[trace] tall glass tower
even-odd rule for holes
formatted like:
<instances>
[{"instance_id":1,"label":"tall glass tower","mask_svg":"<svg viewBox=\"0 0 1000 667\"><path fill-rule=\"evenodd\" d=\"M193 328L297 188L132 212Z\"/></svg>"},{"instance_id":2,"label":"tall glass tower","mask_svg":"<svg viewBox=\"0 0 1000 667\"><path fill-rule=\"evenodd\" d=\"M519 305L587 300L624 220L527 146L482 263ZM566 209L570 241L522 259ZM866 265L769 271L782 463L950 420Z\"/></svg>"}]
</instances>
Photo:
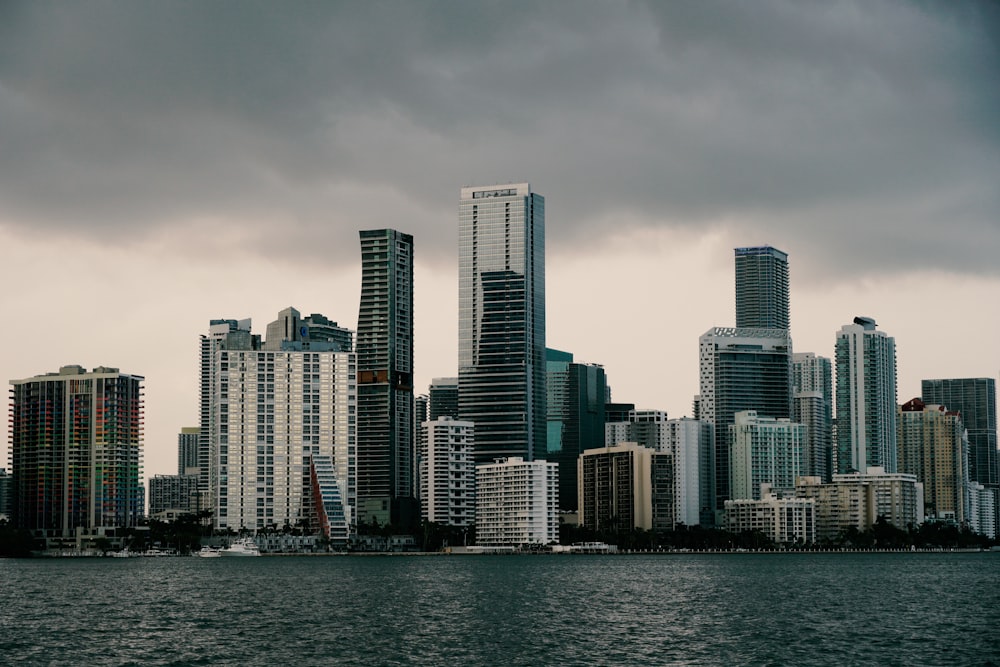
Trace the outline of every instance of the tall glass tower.
<instances>
[{"instance_id":1,"label":"tall glass tower","mask_svg":"<svg viewBox=\"0 0 1000 667\"><path fill-rule=\"evenodd\" d=\"M362 262L362 281L356 342L358 403L357 410L357 502L359 522L406 525L419 520L414 499L413 361L413 236L390 229L360 231Z\"/></svg>"},{"instance_id":2,"label":"tall glass tower","mask_svg":"<svg viewBox=\"0 0 1000 667\"><path fill-rule=\"evenodd\" d=\"M735 248L736 328L756 328L789 329L789 287L787 254L770 246Z\"/></svg>"},{"instance_id":3,"label":"tall glass tower","mask_svg":"<svg viewBox=\"0 0 1000 667\"><path fill-rule=\"evenodd\" d=\"M922 380L922 398L925 403L944 405L950 410L959 412L968 434L970 449L970 479L990 487L1000 486L1000 473L998 469L996 393L996 385L994 378L963 378L959 379L940 379Z\"/></svg>"},{"instance_id":4,"label":"tall glass tower","mask_svg":"<svg viewBox=\"0 0 1000 667\"><path fill-rule=\"evenodd\" d=\"M544 215L544 197L532 192L528 182L484 187L462 187L459 212L459 418L475 423L476 435L475 450L477 463L492 463L495 458L520 456L529 462L546 447Z\"/></svg>"},{"instance_id":5,"label":"tall glass tower","mask_svg":"<svg viewBox=\"0 0 1000 667\"><path fill-rule=\"evenodd\" d=\"M853 324L845 325L837 334L835 353L836 378L837 462L838 472L842 474L854 471L865 474L867 467L883 467L887 473L897 473L897 397L895 340L884 332L877 330L875 319L855 316Z\"/></svg>"}]
</instances>

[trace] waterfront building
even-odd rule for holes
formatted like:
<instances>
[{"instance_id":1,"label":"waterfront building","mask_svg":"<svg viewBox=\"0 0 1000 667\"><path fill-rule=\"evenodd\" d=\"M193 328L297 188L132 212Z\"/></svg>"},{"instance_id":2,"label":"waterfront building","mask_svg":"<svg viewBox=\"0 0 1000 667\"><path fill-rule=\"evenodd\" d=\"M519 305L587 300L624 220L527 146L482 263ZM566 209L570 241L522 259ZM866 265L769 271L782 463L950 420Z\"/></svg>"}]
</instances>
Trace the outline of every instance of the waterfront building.
<instances>
[{"instance_id":1,"label":"waterfront building","mask_svg":"<svg viewBox=\"0 0 1000 667\"><path fill-rule=\"evenodd\" d=\"M558 483L558 463L540 460L527 461L520 457L509 457L492 463L476 465L476 545L490 547L519 547L529 545L547 545L558 542L558 520L557 505Z\"/></svg>"},{"instance_id":2,"label":"waterfront building","mask_svg":"<svg viewBox=\"0 0 1000 667\"><path fill-rule=\"evenodd\" d=\"M729 426L731 449L731 494L734 499L760 499L762 483L781 493L793 493L796 478L804 473L804 446L806 439L806 427L786 419L777 419L760 415L755 410L739 411L734 417L734 424Z\"/></svg>"},{"instance_id":3,"label":"waterfront building","mask_svg":"<svg viewBox=\"0 0 1000 667\"><path fill-rule=\"evenodd\" d=\"M476 455L478 463L489 463L499 457L519 457L529 462L544 451L546 440L545 337L545 268L544 197L532 191L528 183L462 188L459 209L459 418L476 423Z\"/></svg>"},{"instance_id":4,"label":"waterfront building","mask_svg":"<svg viewBox=\"0 0 1000 667\"><path fill-rule=\"evenodd\" d=\"M820 477L825 481L830 481L833 471L833 401L832 364L830 359L810 353L793 353L792 358L793 412L792 421L806 425L807 431L805 450L805 474Z\"/></svg>"},{"instance_id":5,"label":"waterfront building","mask_svg":"<svg viewBox=\"0 0 1000 667\"><path fill-rule=\"evenodd\" d=\"M765 484L762 490L760 499L743 499L729 500L725 501L726 527L732 533L760 532L773 542L780 545L808 544L816 542L815 500L811 498L791 497L782 497L775 493Z\"/></svg>"},{"instance_id":6,"label":"waterfront building","mask_svg":"<svg viewBox=\"0 0 1000 667\"><path fill-rule=\"evenodd\" d=\"M961 525L969 520L969 445L965 428L959 414L941 405L927 405L917 397L898 407L898 464L900 472L912 474L923 483L925 518L954 521Z\"/></svg>"},{"instance_id":7,"label":"waterfront building","mask_svg":"<svg viewBox=\"0 0 1000 667\"><path fill-rule=\"evenodd\" d=\"M606 380L603 367L593 364L575 363L572 354L547 348L546 353L547 380L547 434L545 459L559 463L559 509L565 513L577 510L577 460L582 451L604 446Z\"/></svg>"},{"instance_id":8,"label":"waterfront building","mask_svg":"<svg viewBox=\"0 0 1000 667\"><path fill-rule=\"evenodd\" d=\"M80 535L117 537L116 531L136 527L144 513L145 495L142 480L143 424L143 376L120 373L118 368L98 367L89 372L80 366L63 366L59 371L11 382L10 439L13 495L12 510L14 527L27 529L40 538L70 538Z\"/></svg>"},{"instance_id":9,"label":"waterfront building","mask_svg":"<svg viewBox=\"0 0 1000 667\"><path fill-rule=\"evenodd\" d=\"M874 486L860 478L826 483L818 476L802 476L796 481L795 496L802 498L810 498L815 500L816 539L820 542L837 541L853 529L860 533L872 528L877 518L876 514L877 508Z\"/></svg>"},{"instance_id":10,"label":"waterfront building","mask_svg":"<svg viewBox=\"0 0 1000 667\"><path fill-rule=\"evenodd\" d=\"M995 539L997 534L996 529L996 491L977 482L971 482L969 486L969 515L968 524L970 529L991 539Z\"/></svg>"},{"instance_id":11,"label":"waterfront building","mask_svg":"<svg viewBox=\"0 0 1000 667\"><path fill-rule=\"evenodd\" d=\"M721 511L725 500L730 498L729 426L733 424L736 412L755 409L759 414L778 419L790 419L792 415L792 390L791 367L792 342L786 329L757 329L716 327L703 334L699 341L700 418L714 425L715 441L715 475L716 509Z\"/></svg>"},{"instance_id":12,"label":"waterfront building","mask_svg":"<svg viewBox=\"0 0 1000 667\"><path fill-rule=\"evenodd\" d=\"M429 389L428 419L433 422L442 416L446 416L458 419L459 410L458 405L458 378L444 377L432 379Z\"/></svg>"},{"instance_id":13,"label":"waterfront building","mask_svg":"<svg viewBox=\"0 0 1000 667\"><path fill-rule=\"evenodd\" d=\"M854 472L834 475L832 484L845 483L851 484L864 483L871 486L875 505L874 514L875 520L881 517L898 528L906 530L923 522L924 512L924 496L923 485L915 475L904 473L890 473L879 467L869 467L865 473Z\"/></svg>"},{"instance_id":14,"label":"waterfront building","mask_svg":"<svg viewBox=\"0 0 1000 667\"><path fill-rule=\"evenodd\" d=\"M390 229L361 231L362 281L356 342L357 366L357 496L358 522L409 526L415 524L419 517L414 495L413 348L413 236Z\"/></svg>"},{"instance_id":15,"label":"waterfront building","mask_svg":"<svg viewBox=\"0 0 1000 667\"><path fill-rule=\"evenodd\" d=\"M350 519L349 506L343 494L344 488L338 479L337 466L332 456L312 453L309 457L309 479L312 498L309 515L310 532L317 535L322 535L330 546L336 549L345 549L352 534Z\"/></svg>"},{"instance_id":16,"label":"waterfront building","mask_svg":"<svg viewBox=\"0 0 1000 667\"><path fill-rule=\"evenodd\" d=\"M597 531L626 531L634 529L652 530L653 526L653 460L656 454L653 450L633 442L624 442L596 449L588 449L580 454L577 462L579 483L578 497L579 525ZM668 491L664 500L670 502L673 494ZM673 514L672 509L667 509L672 524ZM666 466L666 472L670 473L670 466Z\"/></svg>"},{"instance_id":17,"label":"waterfront building","mask_svg":"<svg viewBox=\"0 0 1000 667\"><path fill-rule=\"evenodd\" d=\"M789 306L789 286L787 254L770 246L735 248L736 328L786 329L790 329Z\"/></svg>"},{"instance_id":18,"label":"waterfront building","mask_svg":"<svg viewBox=\"0 0 1000 667\"><path fill-rule=\"evenodd\" d=\"M0 521L9 521L11 518L11 504L12 478L4 468L0 468Z\"/></svg>"},{"instance_id":19,"label":"waterfront building","mask_svg":"<svg viewBox=\"0 0 1000 667\"><path fill-rule=\"evenodd\" d=\"M163 515L168 513L172 516L188 513L196 513L202 509L200 500L201 496L199 490L199 478L197 474L182 474L180 475L154 475L149 481L149 517L155 519L163 519Z\"/></svg>"},{"instance_id":20,"label":"waterfront building","mask_svg":"<svg viewBox=\"0 0 1000 667\"><path fill-rule=\"evenodd\" d=\"M945 405L951 410L958 412L967 431L970 450L969 473L970 480L978 482L987 487L1000 487L1000 463L998 459L996 392L996 381L992 378L963 378L959 379L940 379L922 380L921 387L922 400L927 404Z\"/></svg>"},{"instance_id":21,"label":"waterfront building","mask_svg":"<svg viewBox=\"0 0 1000 667\"><path fill-rule=\"evenodd\" d=\"M437 419L421 424L424 434L420 441L424 444L419 456L421 463L419 471L421 494L421 512L423 520L451 526L466 527L474 525L476 501L476 472L474 458L475 426L471 422L456 420L448 416L442 416Z\"/></svg>"},{"instance_id":22,"label":"waterfront building","mask_svg":"<svg viewBox=\"0 0 1000 667\"><path fill-rule=\"evenodd\" d=\"M305 525L314 511L310 482L310 458L314 455L330 457L344 505L343 514L353 523L355 496L356 365L354 352L343 352L336 341L302 340L300 329L297 340L264 340L250 332L250 320L213 320L209 335L202 337L203 426L200 434L210 457L201 477L212 481L207 496L216 529L249 530ZM281 313L278 320L291 323L298 315L292 308ZM268 328L283 337L284 326ZM289 334L295 339L295 328L288 328Z\"/></svg>"},{"instance_id":23,"label":"waterfront building","mask_svg":"<svg viewBox=\"0 0 1000 667\"><path fill-rule=\"evenodd\" d=\"M198 453L199 449L200 431L199 427L183 427L178 435L178 475L185 475L190 474L199 475L199 460Z\"/></svg>"},{"instance_id":24,"label":"waterfront building","mask_svg":"<svg viewBox=\"0 0 1000 667\"><path fill-rule=\"evenodd\" d=\"M895 340L884 332L877 330L875 319L855 316L853 324L843 326L837 335L835 361L836 371L837 460L839 474L865 470L870 467L880 467L890 473L897 471L896 409L897 405Z\"/></svg>"}]
</instances>

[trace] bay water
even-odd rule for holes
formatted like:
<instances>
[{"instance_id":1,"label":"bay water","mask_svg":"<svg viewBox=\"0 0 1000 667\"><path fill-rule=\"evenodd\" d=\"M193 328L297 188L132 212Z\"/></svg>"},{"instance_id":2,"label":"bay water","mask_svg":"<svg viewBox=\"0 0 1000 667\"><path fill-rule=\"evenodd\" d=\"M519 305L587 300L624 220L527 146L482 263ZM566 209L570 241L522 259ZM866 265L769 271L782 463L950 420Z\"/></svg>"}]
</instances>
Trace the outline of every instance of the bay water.
<instances>
[{"instance_id":1,"label":"bay water","mask_svg":"<svg viewBox=\"0 0 1000 667\"><path fill-rule=\"evenodd\" d=\"M0 560L0 664L5 665L968 665L1000 665L1000 553L944 553L773 554L568 556L314 556L205 559L175 558Z\"/></svg>"}]
</instances>

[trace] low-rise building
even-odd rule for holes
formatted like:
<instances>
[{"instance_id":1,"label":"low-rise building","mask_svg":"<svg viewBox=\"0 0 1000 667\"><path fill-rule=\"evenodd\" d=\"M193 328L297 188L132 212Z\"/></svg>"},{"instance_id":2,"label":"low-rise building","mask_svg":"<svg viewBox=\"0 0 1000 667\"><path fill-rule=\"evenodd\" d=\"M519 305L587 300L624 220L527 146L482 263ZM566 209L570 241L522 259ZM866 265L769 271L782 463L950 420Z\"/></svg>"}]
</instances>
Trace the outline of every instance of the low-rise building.
<instances>
[{"instance_id":1,"label":"low-rise building","mask_svg":"<svg viewBox=\"0 0 1000 667\"><path fill-rule=\"evenodd\" d=\"M816 542L815 500L811 498L789 497L784 498L771 492L769 485L763 484L761 491L761 498L757 500L751 499L726 500L725 504L726 524L729 531L735 533L752 532L756 531L762 533L775 543L781 545L804 544Z\"/></svg>"}]
</instances>

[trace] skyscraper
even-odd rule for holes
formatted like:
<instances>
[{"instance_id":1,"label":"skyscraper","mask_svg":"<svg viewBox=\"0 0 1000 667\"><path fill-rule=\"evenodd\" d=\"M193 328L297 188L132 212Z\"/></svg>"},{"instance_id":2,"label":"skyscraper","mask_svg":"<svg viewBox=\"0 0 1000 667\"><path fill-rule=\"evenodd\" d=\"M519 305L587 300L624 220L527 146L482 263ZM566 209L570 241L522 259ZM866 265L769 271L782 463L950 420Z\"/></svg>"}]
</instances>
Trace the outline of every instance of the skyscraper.
<instances>
[{"instance_id":1,"label":"skyscraper","mask_svg":"<svg viewBox=\"0 0 1000 667\"><path fill-rule=\"evenodd\" d=\"M357 485L359 522L406 525L418 520L413 487L414 468L413 321L413 236L390 229L361 231L362 281L356 342L358 403L357 410Z\"/></svg>"},{"instance_id":2,"label":"skyscraper","mask_svg":"<svg viewBox=\"0 0 1000 667\"><path fill-rule=\"evenodd\" d=\"M458 418L458 378L451 377L449 378L434 378L430 384L428 398L428 419L434 421L443 416Z\"/></svg>"},{"instance_id":3,"label":"skyscraper","mask_svg":"<svg viewBox=\"0 0 1000 667\"><path fill-rule=\"evenodd\" d=\"M928 518L954 521L961 525L969 520L969 444L964 426L958 413L942 405L928 405L917 397L898 407L898 472L912 474L923 483L924 510Z\"/></svg>"},{"instance_id":4,"label":"skyscraper","mask_svg":"<svg viewBox=\"0 0 1000 667\"><path fill-rule=\"evenodd\" d=\"M792 358L793 392L793 421L803 424L807 427L807 438L805 446L805 475L821 477L824 482L830 482L833 469L832 417L833 411L832 368L831 359L810 353L795 353Z\"/></svg>"},{"instance_id":5,"label":"skyscraper","mask_svg":"<svg viewBox=\"0 0 1000 667\"><path fill-rule=\"evenodd\" d=\"M805 426L788 420L758 416L754 410L737 412L733 424L729 426L731 443L731 499L761 499L761 484L768 484L774 491L793 492L797 478L803 474L804 464L804 447L807 430Z\"/></svg>"},{"instance_id":6,"label":"skyscraper","mask_svg":"<svg viewBox=\"0 0 1000 667\"><path fill-rule=\"evenodd\" d=\"M770 246L735 248L736 328L748 328L789 329L789 287L787 254Z\"/></svg>"},{"instance_id":7,"label":"skyscraper","mask_svg":"<svg viewBox=\"0 0 1000 667\"><path fill-rule=\"evenodd\" d=\"M960 413L962 421L968 431L970 450L969 476L971 480L993 488L1000 486L1000 469L998 469L997 434L996 387L994 378L952 379L922 380L922 400L928 404L940 404Z\"/></svg>"},{"instance_id":8,"label":"skyscraper","mask_svg":"<svg viewBox=\"0 0 1000 667\"><path fill-rule=\"evenodd\" d=\"M99 367L89 372L79 366L64 366L57 372L11 382L11 452L13 496L13 522L16 527L28 529L39 538L72 538L80 531L87 536L114 535L113 529L135 527L143 514L145 497L141 478L143 414L142 377L120 373L118 369Z\"/></svg>"},{"instance_id":9,"label":"skyscraper","mask_svg":"<svg viewBox=\"0 0 1000 667\"><path fill-rule=\"evenodd\" d=\"M845 325L837 334L835 353L836 379L837 459L838 472L844 474L853 471L863 473L870 467L882 467L886 473L897 473L896 394L896 362L894 338L876 329L875 319L855 316L853 324Z\"/></svg>"},{"instance_id":10,"label":"skyscraper","mask_svg":"<svg viewBox=\"0 0 1000 667\"><path fill-rule=\"evenodd\" d=\"M715 470L716 510L722 510L725 500L731 499L730 489L729 426L734 423L735 413L745 410L755 410L759 415L780 419L788 419L792 416L791 340L786 329L769 329L727 328L716 327L703 334L699 340L700 360L700 418L715 425Z\"/></svg>"},{"instance_id":11,"label":"skyscraper","mask_svg":"<svg viewBox=\"0 0 1000 667\"><path fill-rule=\"evenodd\" d=\"M199 466L198 450L200 435L200 429L197 427L182 427L181 431L178 435L178 475L193 474L198 474ZM191 470L195 470L192 474Z\"/></svg>"},{"instance_id":12,"label":"skyscraper","mask_svg":"<svg viewBox=\"0 0 1000 667\"><path fill-rule=\"evenodd\" d=\"M544 197L532 192L528 183L462 188L459 215L459 417L476 425L476 462L490 462L499 457L520 457L529 462L545 448L546 439L545 336L545 270Z\"/></svg>"},{"instance_id":13,"label":"skyscraper","mask_svg":"<svg viewBox=\"0 0 1000 667\"><path fill-rule=\"evenodd\" d=\"M559 463L559 509L563 511L573 511L577 509L577 459L584 450L604 446L605 416L604 410L607 387L604 370L600 365L575 363L572 354L547 348L547 419L548 427L545 459Z\"/></svg>"}]
</instances>

